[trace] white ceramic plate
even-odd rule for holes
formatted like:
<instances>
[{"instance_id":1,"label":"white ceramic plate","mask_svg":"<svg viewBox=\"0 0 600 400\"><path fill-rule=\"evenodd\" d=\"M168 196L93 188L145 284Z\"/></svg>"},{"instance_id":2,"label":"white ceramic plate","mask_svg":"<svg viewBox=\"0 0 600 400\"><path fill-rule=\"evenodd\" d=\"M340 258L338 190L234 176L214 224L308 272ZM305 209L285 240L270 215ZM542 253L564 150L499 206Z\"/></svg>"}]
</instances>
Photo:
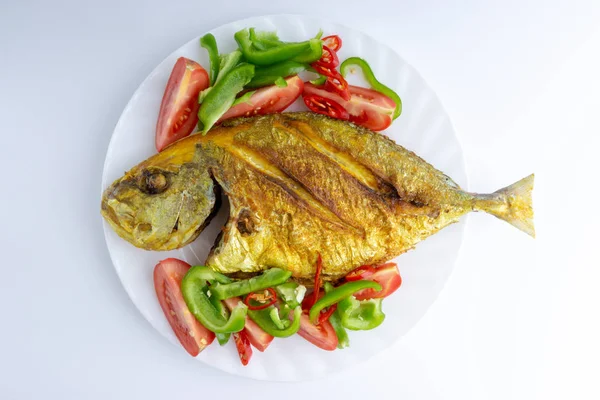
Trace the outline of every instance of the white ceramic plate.
<instances>
[{"instance_id":1,"label":"white ceramic plate","mask_svg":"<svg viewBox=\"0 0 600 400\"><path fill-rule=\"evenodd\" d=\"M200 361L227 372L257 379L285 381L303 380L323 376L364 360L390 346L416 324L439 294L452 269L459 252L465 220L428 239L397 259L403 281L401 288L384 302L385 322L374 331L350 332L351 346L346 349L326 353L297 336L285 339L276 339L264 354L254 350L254 357L246 368L241 365L232 341L222 348L215 342L196 358ZM453 178L459 184L466 188L467 183L461 148L447 115L435 94L415 70L389 47L356 30L321 20L300 16L285 15L253 18L228 24L211 31L215 36L222 53L232 51L236 46L233 36L236 31L248 27L277 31L281 38L289 41L304 40L315 35L322 28L325 34L339 34L343 40L343 47L339 53L340 61L352 56L359 56L367 60L380 80L398 92L403 102L403 114L384 132L398 143L413 151ZM184 56L208 66L208 57L195 38L169 55L146 79L137 90L126 107L115 129L107 153L102 183L102 190L133 166L155 153L154 142L155 127L162 96L173 65L178 57ZM113 263L125 289L136 306L153 327L184 352L166 321L155 294L151 272L158 261L168 257L178 257L193 265L203 263L220 228L224 225L228 212L224 208L195 242L180 250L168 252L151 252L138 249L118 237L105 221L104 228L106 241ZM299 100L292 109L305 109ZM356 77L349 82L359 83Z\"/></svg>"}]
</instances>

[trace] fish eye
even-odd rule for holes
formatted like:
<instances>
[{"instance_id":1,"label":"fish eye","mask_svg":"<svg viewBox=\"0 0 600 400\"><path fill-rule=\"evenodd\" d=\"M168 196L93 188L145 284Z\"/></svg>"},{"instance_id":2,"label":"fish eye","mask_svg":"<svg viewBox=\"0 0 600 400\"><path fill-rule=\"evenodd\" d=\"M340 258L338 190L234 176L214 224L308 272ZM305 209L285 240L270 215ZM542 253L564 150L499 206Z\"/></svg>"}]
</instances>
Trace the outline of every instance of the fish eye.
<instances>
[{"instance_id":1,"label":"fish eye","mask_svg":"<svg viewBox=\"0 0 600 400\"><path fill-rule=\"evenodd\" d=\"M160 171L156 171L144 170L140 177L138 184L139 188L145 193L150 194L158 194L164 192L168 188L169 184L168 178L166 174Z\"/></svg>"}]
</instances>

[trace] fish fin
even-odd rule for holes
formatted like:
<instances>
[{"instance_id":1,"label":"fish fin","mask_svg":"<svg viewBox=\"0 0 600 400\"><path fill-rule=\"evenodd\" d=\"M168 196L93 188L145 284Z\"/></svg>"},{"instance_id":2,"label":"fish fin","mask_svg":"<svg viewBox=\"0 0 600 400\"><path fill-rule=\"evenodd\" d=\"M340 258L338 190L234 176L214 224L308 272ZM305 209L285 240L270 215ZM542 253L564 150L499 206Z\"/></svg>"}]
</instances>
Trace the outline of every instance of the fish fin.
<instances>
[{"instance_id":1,"label":"fish fin","mask_svg":"<svg viewBox=\"0 0 600 400\"><path fill-rule=\"evenodd\" d=\"M507 222L531 236L535 238L534 220L534 216L532 204L532 192L534 184L534 173L513 184L488 195L478 195L475 208L482 211L489 213Z\"/></svg>"}]
</instances>

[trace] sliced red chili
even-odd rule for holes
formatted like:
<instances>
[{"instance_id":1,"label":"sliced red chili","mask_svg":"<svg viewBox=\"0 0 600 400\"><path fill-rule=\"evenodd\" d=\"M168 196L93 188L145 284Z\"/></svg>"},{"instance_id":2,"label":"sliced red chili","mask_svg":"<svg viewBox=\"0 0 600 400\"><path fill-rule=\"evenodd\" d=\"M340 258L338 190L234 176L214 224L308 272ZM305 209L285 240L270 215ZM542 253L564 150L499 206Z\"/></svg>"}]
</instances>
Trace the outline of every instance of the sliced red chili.
<instances>
[{"instance_id":1,"label":"sliced red chili","mask_svg":"<svg viewBox=\"0 0 600 400\"><path fill-rule=\"evenodd\" d=\"M344 100L349 101L351 97L351 95L348 88L348 84L344 77L335 70L335 76L331 77L327 77L324 87L324 89L330 92L335 93L340 95Z\"/></svg>"},{"instance_id":2,"label":"sliced red chili","mask_svg":"<svg viewBox=\"0 0 600 400\"><path fill-rule=\"evenodd\" d=\"M268 307L272 305L276 302L277 298L276 291L272 288L268 288L263 291L259 292L252 292L247 295L244 300L244 304L251 310L260 310Z\"/></svg>"},{"instance_id":3,"label":"sliced red chili","mask_svg":"<svg viewBox=\"0 0 600 400\"><path fill-rule=\"evenodd\" d=\"M315 69L315 71L318 73L324 76L329 77L335 77L341 74L334 68L329 67L323 64L317 63L319 62L315 62L310 65Z\"/></svg>"},{"instance_id":4,"label":"sliced red chili","mask_svg":"<svg viewBox=\"0 0 600 400\"><path fill-rule=\"evenodd\" d=\"M252 350L249 339L247 335L243 329L242 331L238 332L232 334L234 339L234 340L238 353L241 363L245 366L248 364L252 356Z\"/></svg>"},{"instance_id":5,"label":"sliced red chili","mask_svg":"<svg viewBox=\"0 0 600 400\"><path fill-rule=\"evenodd\" d=\"M348 113L341 105L334 101L317 95L307 95L303 97L304 102L308 108L312 111L332 117L337 119L348 120L350 116Z\"/></svg>"},{"instance_id":6,"label":"sliced red chili","mask_svg":"<svg viewBox=\"0 0 600 400\"><path fill-rule=\"evenodd\" d=\"M325 321L329 320L330 316L335 312L337 308L337 304L335 304L331 306L325 311L322 311L319 316L317 324L320 324L324 322Z\"/></svg>"},{"instance_id":7,"label":"sliced red chili","mask_svg":"<svg viewBox=\"0 0 600 400\"><path fill-rule=\"evenodd\" d=\"M327 68L334 69L339 65L339 59L336 53L331 49L324 44L322 55L320 59L314 63L323 66Z\"/></svg>"},{"instance_id":8,"label":"sliced red chili","mask_svg":"<svg viewBox=\"0 0 600 400\"><path fill-rule=\"evenodd\" d=\"M342 39L337 35L330 35L323 38L322 39L322 40L327 47L336 52L340 50L342 46Z\"/></svg>"},{"instance_id":9,"label":"sliced red chili","mask_svg":"<svg viewBox=\"0 0 600 400\"><path fill-rule=\"evenodd\" d=\"M314 281L313 298L312 304L308 308L312 308L318 299L319 297L321 283L320 281L320 277L322 269L322 258L320 254L321 253L317 253L317 259L315 277Z\"/></svg>"}]
</instances>

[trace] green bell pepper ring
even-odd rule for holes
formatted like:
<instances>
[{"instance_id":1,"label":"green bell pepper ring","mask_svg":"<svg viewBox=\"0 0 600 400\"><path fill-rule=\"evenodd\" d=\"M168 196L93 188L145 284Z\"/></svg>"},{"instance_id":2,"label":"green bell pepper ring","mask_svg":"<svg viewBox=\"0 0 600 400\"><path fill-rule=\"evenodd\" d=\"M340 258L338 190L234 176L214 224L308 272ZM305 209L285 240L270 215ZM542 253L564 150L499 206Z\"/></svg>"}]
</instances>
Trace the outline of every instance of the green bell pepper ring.
<instances>
[{"instance_id":1,"label":"green bell pepper ring","mask_svg":"<svg viewBox=\"0 0 600 400\"><path fill-rule=\"evenodd\" d=\"M285 78L299 73L307 69L308 65L294 61L289 60L266 67L257 67L255 70L255 74L251 82L246 86L250 88L255 88L274 84L278 78Z\"/></svg>"},{"instance_id":2,"label":"green bell pepper ring","mask_svg":"<svg viewBox=\"0 0 600 400\"><path fill-rule=\"evenodd\" d=\"M342 324L338 309L329 317L329 322L330 322L335 332L338 339L338 349L342 349L348 347L350 342L348 334L346 330ZM327 293L331 292L334 288L330 282L326 282L324 286L325 292Z\"/></svg>"},{"instance_id":3,"label":"green bell pepper ring","mask_svg":"<svg viewBox=\"0 0 600 400\"><path fill-rule=\"evenodd\" d=\"M320 58L322 53L322 49L320 41L316 39L312 39L302 42L285 42L277 43L271 42L269 46L263 46L262 50L253 45L249 29L244 29L233 34L235 39L246 60L247 61L258 66L264 66L278 63L287 60L292 60L302 62L313 62ZM319 42L318 50L316 47L316 43L312 42ZM270 46L272 43L277 45Z\"/></svg>"},{"instance_id":4,"label":"green bell pepper ring","mask_svg":"<svg viewBox=\"0 0 600 400\"><path fill-rule=\"evenodd\" d=\"M249 317L262 329L267 333L275 337L285 338L297 333L300 327L300 317L302 313L301 307L297 306L294 310L293 319L291 322L287 321L282 321L279 319L278 310L272 306L261 310L249 310L248 313Z\"/></svg>"},{"instance_id":5,"label":"green bell pepper ring","mask_svg":"<svg viewBox=\"0 0 600 400\"><path fill-rule=\"evenodd\" d=\"M394 120L402 113L402 102L398 94L394 91L377 80L368 62L361 58L357 57L352 57L347 59L341 64L340 71L343 77L346 77L351 71L351 66L358 66L362 70L365 77L372 89L381 93L393 100L396 105L393 117Z\"/></svg>"},{"instance_id":6,"label":"green bell pepper ring","mask_svg":"<svg viewBox=\"0 0 600 400\"><path fill-rule=\"evenodd\" d=\"M215 333L229 333L241 331L244 327L247 308L242 302L232 310L231 316L227 319L214 307L205 290L207 285L207 281L216 282L226 280L219 276L219 274L204 266L193 266L187 273L183 279L181 285L182 294L189 310L200 323L209 330ZM210 287L211 294L212 297L212 287Z\"/></svg>"},{"instance_id":7,"label":"green bell pepper ring","mask_svg":"<svg viewBox=\"0 0 600 400\"><path fill-rule=\"evenodd\" d=\"M215 84L205 97L198 113L199 121L202 125L202 133L205 134L231 106L234 102L237 94L243 90L244 86L248 84L254 75L254 65L243 63L234 68Z\"/></svg>"},{"instance_id":8,"label":"green bell pepper ring","mask_svg":"<svg viewBox=\"0 0 600 400\"><path fill-rule=\"evenodd\" d=\"M337 311L340 315L342 324L345 328L353 330L368 330L373 329L380 325L385 318L385 314L382 311L382 298L359 301L351 295L349 297L339 302Z\"/></svg>"},{"instance_id":9,"label":"green bell pepper ring","mask_svg":"<svg viewBox=\"0 0 600 400\"><path fill-rule=\"evenodd\" d=\"M379 291L382 289L380 284L373 281L365 280L359 280L357 281L347 282L338 287L333 289L318 300L309 311L309 316L312 323L315 324L321 311L322 310L330 306L339 302L344 299L361 290L369 288Z\"/></svg>"},{"instance_id":10,"label":"green bell pepper ring","mask_svg":"<svg viewBox=\"0 0 600 400\"><path fill-rule=\"evenodd\" d=\"M207 50L209 56L210 64L210 74L209 74L211 85L214 85L218 75L220 66L220 61L218 49L216 40L214 36L210 32L200 39L200 45Z\"/></svg>"},{"instance_id":11,"label":"green bell pepper ring","mask_svg":"<svg viewBox=\"0 0 600 400\"><path fill-rule=\"evenodd\" d=\"M291 277L291 271L286 271L279 268L271 268L260 275L244 280L235 281L228 284L215 283L211 288L211 293L219 299L224 299L242 296L254 292L270 288L285 282Z\"/></svg>"},{"instance_id":12,"label":"green bell pepper ring","mask_svg":"<svg viewBox=\"0 0 600 400\"><path fill-rule=\"evenodd\" d=\"M211 295L209 298L210 301L217 311L219 311L224 318L228 319L230 315L228 308L224 305L222 301L219 300L215 297ZM216 339L217 337L218 342L221 346L225 345L230 339L231 333L215 333ZM206 292L209 291L207 286Z\"/></svg>"}]
</instances>

